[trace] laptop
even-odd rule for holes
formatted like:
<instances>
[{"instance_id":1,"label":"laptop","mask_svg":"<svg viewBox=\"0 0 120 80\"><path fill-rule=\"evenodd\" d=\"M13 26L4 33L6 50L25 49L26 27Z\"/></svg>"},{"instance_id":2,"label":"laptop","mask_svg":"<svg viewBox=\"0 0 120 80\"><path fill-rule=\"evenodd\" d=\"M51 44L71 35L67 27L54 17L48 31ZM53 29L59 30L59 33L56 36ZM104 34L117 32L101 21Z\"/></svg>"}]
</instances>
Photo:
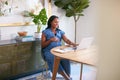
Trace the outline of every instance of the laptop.
<instances>
[{"instance_id":1,"label":"laptop","mask_svg":"<svg viewBox=\"0 0 120 80\"><path fill-rule=\"evenodd\" d=\"M79 44L76 49L78 50L82 49L86 49L90 47L91 46L94 39L93 37L85 37L83 38L82 38ZM62 49L58 49L54 50L54 51L62 53L72 51L76 50L75 49L74 47L69 47Z\"/></svg>"},{"instance_id":2,"label":"laptop","mask_svg":"<svg viewBox=\"0 0 120 80\"><path fill-rule=\"evenodd\" d=\"M82 38L79 44L79 46L77 46L77 49L85 49L89 48L92 44L94 39L93 37L85 37L83 38Z\"/></svg>"}]
</instances>

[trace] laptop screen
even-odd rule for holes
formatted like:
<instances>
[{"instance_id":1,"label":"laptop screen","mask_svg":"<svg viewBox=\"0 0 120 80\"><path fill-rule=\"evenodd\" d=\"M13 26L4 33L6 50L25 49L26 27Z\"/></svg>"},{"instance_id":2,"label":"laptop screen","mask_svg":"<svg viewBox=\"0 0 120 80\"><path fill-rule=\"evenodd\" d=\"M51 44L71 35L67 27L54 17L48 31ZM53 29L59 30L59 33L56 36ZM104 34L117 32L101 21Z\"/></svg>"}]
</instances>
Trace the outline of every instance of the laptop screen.
<instances>
[{"instance_id":1,"label":"laptop screen","mask_svg":"<svg viewBox=\"0 0 120 80\"><path fill-rule=\"evenodd\" d=\"M78 47L76 48L79 49L85 49L90 47L91 46L94 39L93 37L85 37L83 38L82 38L80 42Z\"/></svg>"}]
</instances>

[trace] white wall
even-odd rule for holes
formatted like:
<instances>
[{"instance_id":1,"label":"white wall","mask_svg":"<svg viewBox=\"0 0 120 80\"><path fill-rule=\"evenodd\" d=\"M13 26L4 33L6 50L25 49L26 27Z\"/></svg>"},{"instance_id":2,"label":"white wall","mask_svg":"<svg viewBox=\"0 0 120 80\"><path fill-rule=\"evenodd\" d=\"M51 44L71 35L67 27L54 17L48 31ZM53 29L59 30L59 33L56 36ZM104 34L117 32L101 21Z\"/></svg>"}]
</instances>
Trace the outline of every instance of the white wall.
<instances>
[{"instance_id":1,"label":"white wall","mask_svg":"<svg viewBox=\"0 0 120 80\"><path fill-rule=\"evenodd\" d=\"M77 42L80 42L81 38L86 37L92 36L95 37L97 32L96 31L97 25L96 27L97 21L96 23L97 19L96 8L96 1L94 0L90 0L90 6L84 10L83 14L85 15L83 17L82 15L77 23Z\"/></svg>"},{"instance_id":2,"label":"white wall","mask_svg":"<svg viewBox=\"0 0 120 80\"><path fill-rule=\"evenodd\" d=\"M21 17L21 12L25 10L32 11L34 8L35 13L39 13L37 12L43 8L41 7L43 7L41 3L38 4L38 1L42 2L42 0L15 0L12 4L11 1L8 1L9 4L6 6L5 6L1 8L5 11L4 14L5 12L4 16L0 16L0 24L2 24L9 23L7 24L14 23L22 23L26 22L28 18L25 19L25 17L24 19L22 15ZM0 27L0 40L4 40L13 39L17 36L18 36L17 32L22 31L27 31L28 33L28 35L34 35L35 30L36 32L36 27L32 26L13 26L15 27L11 26L7 26L9 27L3 26L5 27L1 26ZM7 8L11 7L11 3L12 5L12 9L11 11L13 12L8 12L9 9Z\"/></svg>"},{"instance_id":3,"label":"white wall","mask_svg":"<svg viewBox=\"0 0 120 80\"><path fill-rule=\"evenodd\" d=\"M33 35L34 37L34 33L36 30L36 26L17 26L13 27L12 26L8 27L0 27L0 33L1 37L0 35L0 40L4 40L13 39L17 36L18 36L17 32L22 31L27 31L28 32L27 35Z\"/></svg>"},{"instance_id":4,"label":"white wall","mask_svg":"<svg viewBox=\"0 0 120 80\"><path fill-rule=\"evenodd\" d=\"M98 12L99 20L98 18L99 25L98 23L99 31L98 29L99 33L98 37L99 43L99 56L98 73L98 79L96 80L120 80L120 0L101 0L97 1Z\"/></svg>"},{"instance_id":5,"label":"white wall","mask_svg":"<svg viewBox=\"0 0 120 80\"><path fill-rule=\"evenodd\" d=\"M84 13L85 16L80 17L79 21L77 23L78 28L77 31L77 35L78 33L77 37L77 41L79 44L79 40L80 41L82 37L87 36L94 36L95 34L94 35L95 31L95 26L96 28L95 23L97 22L95 22L96 20L95 7L94 8L95 2L94 0L91 0L90 7L85 10ZM60 21L60 30L61 28L64 32L65 30L66 35L70 40L74 41L74 32L75 34L74 30L75 32L74 27L74 21L73 17L67 17L65 16L65 12L62 10L56 7L53 3L52 1L52 14L57 15L59 17ZM31 26L29 27L30 26L26 26L28 27L24 26L23 27L21 26L17 27L0 27L2 38L1 36L1 40L11 39L12 38L16 35L17 35L17 32L23 30L29 31L28 32L28 34L33 34L34 31L35 33L36 28Z\"/></svg>"},{"instance_id":6,"label":"white wall","mask_svg":"<svg viewBox=\"0 0 120 80\"><path fill-rule=\"evenodd\" d=\"M81 38L89 36L93 36L93 38L96 34L95 35L96 31L95 33L96 25L96 15L95 10L96 12L96 7L93 6L95 6L95 2L94 0L90 0L91 2L90 1L90 5L86 10L85 8L84 15L86 16L81 16L78 22L77 23L77 43L79 43L81 39ZM52 3L53 4L52 7L52 14L54 14L58 16L59 16L60 20L60 28L66 32L67 37L73 41L74 41L75 32L74 27L75 29L74 21L73 17L67 17L65 16L65 12L63 10L59 9Z\"/></svg>"}]
</instances>

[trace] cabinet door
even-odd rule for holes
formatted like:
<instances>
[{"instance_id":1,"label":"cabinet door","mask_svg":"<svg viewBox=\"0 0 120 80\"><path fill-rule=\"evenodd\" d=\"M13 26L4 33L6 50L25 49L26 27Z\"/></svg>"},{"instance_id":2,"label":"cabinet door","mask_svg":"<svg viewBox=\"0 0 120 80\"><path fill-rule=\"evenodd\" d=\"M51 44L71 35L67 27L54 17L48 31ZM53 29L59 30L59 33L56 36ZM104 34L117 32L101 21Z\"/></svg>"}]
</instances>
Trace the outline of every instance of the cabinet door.
<instances>
[{"instance_id":1,"label":"cabinet door","mask_svg":"<svg viewBox=\"0 0 120 80\"><path fill-rule=\"evenodd\" d=\"M14 49L14 45L6 45L4 46L0 46L0 62L5 62L13 60L13 59L15 55L14 56L15 50Z\"/></svg>"},{"instance_id":2,"label":"cabinet door","mask_svg":"<svg viewBox=\"0 0 120 80\"><path fill-rule=\"evenodd\" d=\"M6 45L4 46L0 46L0 79L2 79L2 78L11 76L12 72L12 62L15 56L14 53L15 53L14 49L14 45Z\"/></svg>"},{"instance_id":3,"label":"cabinet door","mask_svg":"<svg viewBox=\"0 0 120 80\"><path fill-rule=\"evenodd\" d=\"M15 51L16 49L15 57L14 61L12 61L14 66L13 67L14 71L12 72L15 74L19 74L23 73L28 72L30 68L29 67L31 64L31 56L33 56L32 49L32 42L26 42L24 43L19 43L14 46Z\"/></svg>"}]
</instances>

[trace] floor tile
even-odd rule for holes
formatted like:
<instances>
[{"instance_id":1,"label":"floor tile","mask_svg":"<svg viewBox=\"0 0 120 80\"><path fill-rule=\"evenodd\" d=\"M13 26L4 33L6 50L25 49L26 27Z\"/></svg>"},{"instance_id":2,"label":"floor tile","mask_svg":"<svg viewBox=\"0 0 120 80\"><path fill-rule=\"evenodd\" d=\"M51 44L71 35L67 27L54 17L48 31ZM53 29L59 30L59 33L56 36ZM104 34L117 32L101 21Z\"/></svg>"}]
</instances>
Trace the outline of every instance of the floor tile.
<instances>
[{"instance_id":1,"label":"floor tile","mask_svg":"<svg viewBox=\"0 0 120 80\"><path fill-rule=\"evenodd\" d=\"M96 80L96 73L97 71L95 67L87 65L83 65L83 71L82 80ZM81 64L76 63L72 63L71 66L71 76L72 80L80 80L80 72ZM42 73L36 73L38 74L30 75L32 76L27 76L22 78L16 79L19 80L51 80L51 79L42 79L43 75L42 77ZM58 79L56 80L64 80L61 75L57 74ZM50 78L51 74L49 70L48 74L49 72L49 78ZM45 75L46 73L45 71L43 74ZM45 77L45 76L44 75L44 77Z\"/></svg>"}]
</instances>

